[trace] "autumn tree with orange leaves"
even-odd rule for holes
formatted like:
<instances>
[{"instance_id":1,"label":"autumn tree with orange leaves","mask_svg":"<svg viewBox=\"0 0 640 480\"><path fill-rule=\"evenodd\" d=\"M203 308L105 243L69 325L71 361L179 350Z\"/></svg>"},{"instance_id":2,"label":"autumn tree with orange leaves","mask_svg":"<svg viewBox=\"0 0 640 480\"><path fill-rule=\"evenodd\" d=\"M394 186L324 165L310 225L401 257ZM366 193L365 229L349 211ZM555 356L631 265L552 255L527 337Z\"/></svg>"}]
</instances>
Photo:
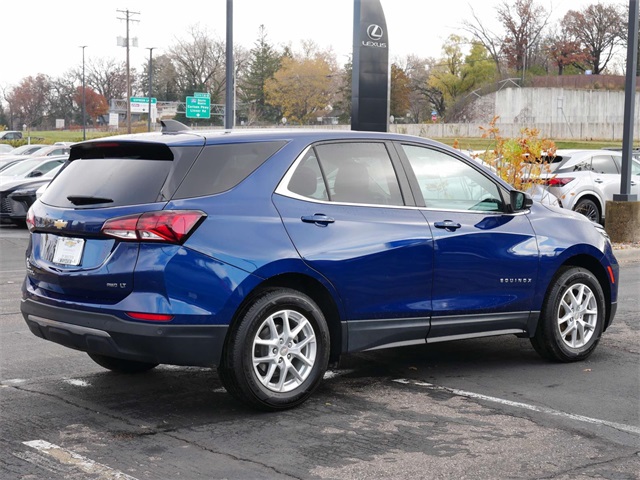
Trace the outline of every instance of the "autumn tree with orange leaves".
<instances>
[{"instance_id":1,"label":"autumn tree with orange leaves","mask_svg":"<svg viewBox=\"0 0 640 480\"><path fill-rule=\"evenodd\" d=\"M85 90L85 109L87 117L91 119L93 124L97 124L97 118L108 113L109 111L109 106L106 98L93 90L93 89L86 87ZM83 100L82 91L82 87L77 87L74 96L74 101L81 109Z\"/></svg>"}]
</instances>

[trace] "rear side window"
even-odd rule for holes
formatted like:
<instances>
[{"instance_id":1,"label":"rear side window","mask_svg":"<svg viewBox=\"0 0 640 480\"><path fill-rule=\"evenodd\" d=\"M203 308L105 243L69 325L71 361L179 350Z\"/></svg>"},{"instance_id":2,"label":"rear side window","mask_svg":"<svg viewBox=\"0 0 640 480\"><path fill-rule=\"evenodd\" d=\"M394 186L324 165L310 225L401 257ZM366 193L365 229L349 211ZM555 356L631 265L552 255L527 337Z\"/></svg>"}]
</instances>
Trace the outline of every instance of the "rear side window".
<instances>
[{"instance_id":1,"label":"rear side window","mask_svg":"<svg viewBox=\"0 0 640 480\"><path fill-rule=\"evenodd\" d=\"M328 187L330 200L334 202L379 205L404 205L397 177L389 155L384 143L368 142L342 142L338 143L318 145L315 149Z\"/></svg>"},{"instance_id":2,"label":"rear side window","mask_svg":"<svg viewBox=\"0 0 640 480\"><path fill-rule=\"evenodd\" d=\"M254 142L205 146L202 152L178 189L174 197L176 199L181 199L216 194L231 189L246 178L269 158L284 146L286 142L282 141L272 142Z\"/></svg>"},{"instance_id":3,"label":"rear side window","mask_svg":"<svg viewBox=\"0 0 640 480\"><path fill-rule=\"evenodd\" d=\"M82 208L110 207L152 203L169 199L174 192L202 147L170 147L160 144L108 144L102 145L87 145L77 149L72 149L71 161L64 167L46 190L41 199L43 203L57 207Z\"/></svg>"}]
</instances>

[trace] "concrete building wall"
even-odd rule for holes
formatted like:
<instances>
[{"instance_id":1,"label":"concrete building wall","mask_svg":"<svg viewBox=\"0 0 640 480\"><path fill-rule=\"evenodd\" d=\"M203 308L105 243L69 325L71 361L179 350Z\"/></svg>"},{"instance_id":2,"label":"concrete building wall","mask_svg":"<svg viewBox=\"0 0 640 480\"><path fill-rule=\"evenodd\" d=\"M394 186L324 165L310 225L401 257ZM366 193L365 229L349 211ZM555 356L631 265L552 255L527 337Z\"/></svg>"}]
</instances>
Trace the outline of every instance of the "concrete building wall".
<instances>
[{"instance_id":1,"label":"concrete building wall","mask_svg":"<svg viewBox=\"0 0 640 480\"><path fill-rule=\"evenodd\" d=\"M625 92L617 90L596 90L553 88L506 88L476 100L469 110L472 120L468 123L408 125L392 125L389 130L432 138L451 137L455 138L478 137L482 135L482 127L487 127L494 116L498 116L497 125L503 138L518 136L522 128L535 128L539 130L542 137L553 139L588 139L621 141L623 136ZM640 139L640 95L636 95L634 118L634 139Z\"/></svg>"}]
</instances>

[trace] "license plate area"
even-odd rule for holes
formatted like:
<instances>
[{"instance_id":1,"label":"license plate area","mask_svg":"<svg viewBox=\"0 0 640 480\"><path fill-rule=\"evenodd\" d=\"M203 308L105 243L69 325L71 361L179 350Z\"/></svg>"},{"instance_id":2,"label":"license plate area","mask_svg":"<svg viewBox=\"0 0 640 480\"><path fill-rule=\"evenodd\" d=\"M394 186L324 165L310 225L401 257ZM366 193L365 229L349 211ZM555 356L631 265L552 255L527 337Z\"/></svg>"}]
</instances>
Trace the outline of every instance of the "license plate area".
<instances>
[{"instance_id":1,"label":"license plate area","mask_svg":"<svg viewBox=\"0 0 640 480\"><path fill-rule=\"evenodd\" d=\"M58 237L56 241L54 253L52 261L56 264L70 266L78 266L81 262L85 244L85 240L80 238Z\"/></svg>"}]
</instances>

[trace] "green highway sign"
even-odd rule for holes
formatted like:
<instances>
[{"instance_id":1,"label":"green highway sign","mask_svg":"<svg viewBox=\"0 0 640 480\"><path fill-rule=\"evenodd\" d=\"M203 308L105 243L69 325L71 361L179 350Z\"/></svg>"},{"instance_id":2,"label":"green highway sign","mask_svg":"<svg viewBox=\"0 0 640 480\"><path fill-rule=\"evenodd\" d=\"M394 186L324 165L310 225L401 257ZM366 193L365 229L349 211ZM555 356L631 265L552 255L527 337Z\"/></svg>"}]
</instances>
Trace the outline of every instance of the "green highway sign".
<instances>
[{"instance_id":1,"label":"green highway sign","mask_svg":"<svg viewBox=\"0 0 640 480\"><path fill-rule=\"evenodd\" d=\"M149 113L149 97L130 97L130 108L132 113ZM155 107L157 103L157 99L153 97L151 99L151 105Z\"/></svg>"},{"instance_id":2,"label":"green highway sign","mask_svg":"<svg viewBox=\"0 0 640 480\"><path fill-rule=\"evenodd\" d=\"M210 98L210 93L199 92L195 92L194 95L196 97L206 97Z\"/></svg>"},{"instance_id":3,"label":"green highway sign","mask_svg":"<svg viewBox=\"0 0 640 480\"><path fill-rule=\"evenodd\" d=\"M210 105L211 105L209 96L187 96L186 99L186 118L210 118Z\"/></svg>"},{"instance_id":4,"label":"green highway sign","mask_svg":"<svg viewBox=\"0 0 640 480\"><path fill-rule=\"evenodd\" d=\"M130 97L130 102L133 103L149 103L149 97ZM152 105L157 103L157 98L153 97L152 96L151 101Z\"/></svg>"}]
</instances>

